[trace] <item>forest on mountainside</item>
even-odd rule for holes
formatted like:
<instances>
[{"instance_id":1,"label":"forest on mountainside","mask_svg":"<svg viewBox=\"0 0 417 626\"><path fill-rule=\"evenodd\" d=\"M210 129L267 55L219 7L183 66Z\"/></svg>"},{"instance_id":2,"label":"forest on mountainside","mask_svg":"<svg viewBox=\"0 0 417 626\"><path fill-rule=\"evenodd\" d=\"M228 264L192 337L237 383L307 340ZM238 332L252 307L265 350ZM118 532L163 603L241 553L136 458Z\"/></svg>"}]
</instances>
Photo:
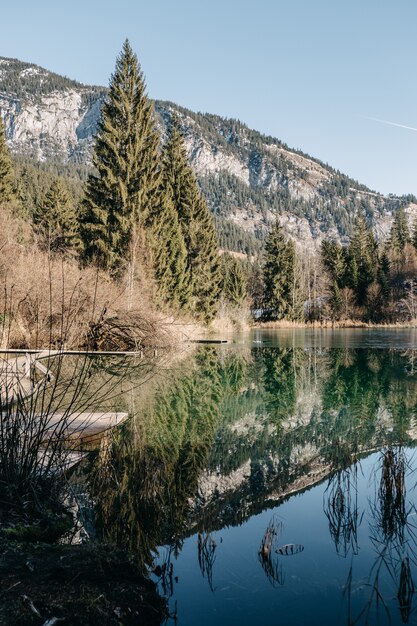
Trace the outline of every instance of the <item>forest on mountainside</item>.
<instances>
[{"instance_id":1,"label":"forest on mountainside","mask_svg":"<svg viewBox=\"0 0 417 626\"><path fill-rule=\"evenodd\" d=\"M38 163L24 156L11 157L0 121L0 200L2 207L2 255L1 277L4 284L3 343L25 347L45 341L53 319L62 333L64 315L75 317L68 325L66 343L86 342L90 321L87 307L94 307L102 325L108 316L128 315L135 330L152 311L208 325L222 318L238 328L254 318L268 321L342 322L346 320L380 323L417 319L416 295L417 237L415 226L411 231L403 206L415 200L411 195L403 198L376 196L371 203L360 193L368 190L337 171L320 183L321 204L292 196L285 184L273 191L247 186L238 177L226 171L198 179L189 162L186 146L187 129L178 111L171 109L164 140L159 132L158 113L147 95L143 73L135 53L126 41L111 78L94 141L92 165L63 163L56 159ZM282 147L280 143L248 129L242 123L213 116L193 114L210 138L225 145L228 151L249 150L248 158L256 165L264 157L253 148L262 141ZM322 220L327 209L328 222L336 222L340 231L351 235L343 245L332 237L325 238L320 252L299 248L282 229L282 213ZM252 233L228 218L235 207L245 205L263 216L264 227ZM372 231L372 215L387 208L396 214L388 240L377 243ZM60 314L51 310L51 301L59 301L58 290L70 292ZM280 154L277 169L284 176L297 166ZM45 280L55 295L46 303ZM345 199L343 205L332 204L334 197ZM242 131L250 139L241 146ZM15 335L10 331L12 321L16 321ZM305 170L298 170L299 177L306 177Z\"/></svg>"},{"instance_id":2,"label":"forest on mountainside","mask_svg":"<svg viewBox=\"0 0 417 626\"><path fill-rule=\"evenodd\" d=\"M215 218L221 248L252 255L261 249L269 229L278 214L286 224L287 233L300 241L307 236L311 239L310 246L318 239L336 234L344 244L348 244L356 217L361 213L377 228L379 238L386 236L386 220L399 208L408 208L416 201L412 195L399 196L379 194L317 159L299 150L291 149L281 141L251 129L240 121L206 113L196 113L170 102L154 101L154 121L164 144L173 113L179 117L190 161L208 206ZM13 59L0 58L0 107L5 120L8 143L14 155L31 157L35 166L37 160L51 168L56 167L64 174L66 164L80 164L91 168L93 138L100 114L100 106L108 92L107 88L84 85L34 65ZM36 112L41 125L33 132L32 116ZM49 95L54 96L54 105L59 106L54 119ZM72 107L66 119L65 106Z\"/></svg>"},{"instance_id":3,"label":"forest on mountainside","mask_svg":"<svg viewBox=\"0 0 417 626\"><path fill-rule=\"evenodd\" d=\"M7 72L0 72L0 92L8 93L16 98L25 98L39 94L48 95L59 91L71 89L85 89L85 91L92 91L92 95L96 99L104 96L107 90L103 87L95 86L86 88L79 82L46 70L36 65L23 62L17 59L6 59L0 56L0 67L5 61L7 64ZM91 99L91 95L86 95L85 104ZM40 75L42 78L41 82L39 79Z\"/></svg>"}]
</instances>

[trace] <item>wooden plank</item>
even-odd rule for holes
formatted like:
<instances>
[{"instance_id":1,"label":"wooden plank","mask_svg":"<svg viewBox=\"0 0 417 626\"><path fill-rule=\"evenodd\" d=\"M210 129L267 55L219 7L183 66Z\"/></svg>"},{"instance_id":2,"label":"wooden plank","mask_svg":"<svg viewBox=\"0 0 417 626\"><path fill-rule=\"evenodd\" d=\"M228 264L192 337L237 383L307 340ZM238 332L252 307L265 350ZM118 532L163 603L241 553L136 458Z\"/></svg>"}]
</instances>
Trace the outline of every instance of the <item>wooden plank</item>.
<instances>
[{"instance_id":1,"label":"wooden plank","mask_svg":"<svg viewBox=\"0 0 417 626\"><path fill-rule=\"evenodd\" d=\"M40 416L38 417L47 420L47 430L58 430L61 423L65 428L65 432L69 434L81 433L86 435L93 433L103 432L119 425L125 421L128 416L128 412L102 412L92 411L90 412L82 412L66 414L67 413L57 413L47 416Z\"/></svg>"},{"instance_id":2,"label":"wooden plank","mask_svg":"<svg viewBox=\"0 0 417 626\"><path fill-rule=\"evenodd\" d=\"M188 341L191 343L204 344L225 344L229 343L229 340L225 339L197 339L196 340L192 340Z\"/></svg>"},{"instance_id":3,"label":"wooden plank","mask_svg":"<svg viewBox=\"0 0 417 626\"><path fill-rule=\"evenodd\" d=\"M52 462L50 468L50 473L53 474L58 473L62 473L67 471L76 465L85 458L88 454L88 452L78 451L68 451L64 456L55 462ZM38 458L40 462L40 466L43 468L47 468L50 462L51 456L51 452L47 449L41 449L38 454Z\"/></svg>"},{"instance_id":4,"label":"wooden plank","mask_svg":"<svg viewBox=\"0 0 417 626\"><path fill-rule=\"evenodd\" d=\"M53 376L48 368L42 364L36 359L33 362L33 366L35 367L49 378L47 379L50 380L54 377Z\"/></svg>"}]
</instances>

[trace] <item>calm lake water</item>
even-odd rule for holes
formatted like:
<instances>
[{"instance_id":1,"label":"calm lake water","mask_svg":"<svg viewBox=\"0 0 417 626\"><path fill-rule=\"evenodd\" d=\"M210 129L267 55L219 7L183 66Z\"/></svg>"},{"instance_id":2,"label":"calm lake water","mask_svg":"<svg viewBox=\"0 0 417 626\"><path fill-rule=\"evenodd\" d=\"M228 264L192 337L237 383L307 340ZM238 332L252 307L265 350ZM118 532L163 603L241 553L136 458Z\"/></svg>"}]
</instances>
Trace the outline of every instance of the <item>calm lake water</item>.
<instances>
[{"instance_id":1,"label":"calm lake water","mask_svg":"<svg viewBox=\"0 0 417 626\"><path fill-rule=\"evenodd\" d=\"M154 570L152 577L166 598L179 626L264 625L417 624L417 487L417 332L413 330L291 331L257 331L224 346L202 346L189 360L167 370L131 395L129 402L136 415L111 447L102 446L94 476L97 526L103 535L129 547Z\"/></svg>"}]
</instances>

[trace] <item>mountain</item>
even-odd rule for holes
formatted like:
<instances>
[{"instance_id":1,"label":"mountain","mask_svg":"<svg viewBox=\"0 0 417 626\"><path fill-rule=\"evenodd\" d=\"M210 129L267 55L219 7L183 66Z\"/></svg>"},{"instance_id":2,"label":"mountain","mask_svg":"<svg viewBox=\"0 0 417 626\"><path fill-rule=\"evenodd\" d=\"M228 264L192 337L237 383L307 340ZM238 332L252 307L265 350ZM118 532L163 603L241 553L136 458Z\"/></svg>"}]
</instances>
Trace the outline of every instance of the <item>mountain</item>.
<instances>
[{"instance_id":1,"label":"mountain","mask_svg":"<svg viewBox=\"0 0 417 626\"><path fill-rule=\"evenodd\" d=\"M373 224L377 238L381 240L387 236L394 212L400 207L404 207L412 225L417 217L417 199L412 196L385 196L370 189L311 156L290 148L279 140L250 129L240 121L209 114L195 113L170 102L155 101L155 105L163 137L171 112L176 111L181 118L191 163L197 174L200 185L216 218L223 247L251 254L259 249L269 224L277 214L289 235L298 243L314 247L325 235L347 242L355 216L359 211L364 212ZM32 64L0 57L0 113L4 119L7 139L12 152L43 162L52 160L64 164L90 164L93 139L106 89L99 86L87 86Z\"/></svg>"}]
</instances>

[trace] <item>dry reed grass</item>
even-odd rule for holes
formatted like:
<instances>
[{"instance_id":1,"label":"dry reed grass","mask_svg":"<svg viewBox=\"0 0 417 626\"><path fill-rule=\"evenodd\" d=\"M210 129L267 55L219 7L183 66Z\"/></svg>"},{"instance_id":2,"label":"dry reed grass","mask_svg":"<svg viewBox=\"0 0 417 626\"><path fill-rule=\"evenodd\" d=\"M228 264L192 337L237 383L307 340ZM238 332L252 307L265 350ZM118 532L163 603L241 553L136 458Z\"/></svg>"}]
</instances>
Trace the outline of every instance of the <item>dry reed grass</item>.
<instances>
[{"instance_id":1,"label":"dry reed grass","mask_svg":"<svg viewBox=\"0 0 417 626\"><path fill-rule=\"evenodd\" d=\"M51 347L61 349L78 348L124 350L141 350L150 347L164 348L203 334L203 330L188 320L156 312L152 303L153 293L153 282L139 266L135 274L134 284L124 275L114 280L106 274L91 267L81 268L75 256L49 253L39 249L29 226L6 209L2 209L0 216L0 348L34 349Z\"/></svg>"},{"instance_id":2,"label":"dry reed grass","mask_svg":"<svg viewBox=\"0 0 417 626\"><path fill-rule=\"evenodd\" d=\"M253 328L268 329L303 328L301 329L310 328L334 329L336 328L345 329L352 328L410 328L417 327L417 320L413 319L406 322L401 322L379 323L365 322L355 319L345 319L347 320L332 321L328 320L309 322L300 322L285 320L281 320L265 322L257 322L252 326Z\"/></svg>"},{"instance_id":3,"label":"dry reed grass","mask_svg":"<svg viewBox=\"0 0 417 626\"><path fill-rule=\"evenodd\" d=\"M222 302L218 313L215 319L212 321L208 330L208 334L219 336L226 334L230 334L238 332L244 332L250 330L250 312L247 306L243 305L239 307L233 306Z\"/></svg>"}]
</instances>

